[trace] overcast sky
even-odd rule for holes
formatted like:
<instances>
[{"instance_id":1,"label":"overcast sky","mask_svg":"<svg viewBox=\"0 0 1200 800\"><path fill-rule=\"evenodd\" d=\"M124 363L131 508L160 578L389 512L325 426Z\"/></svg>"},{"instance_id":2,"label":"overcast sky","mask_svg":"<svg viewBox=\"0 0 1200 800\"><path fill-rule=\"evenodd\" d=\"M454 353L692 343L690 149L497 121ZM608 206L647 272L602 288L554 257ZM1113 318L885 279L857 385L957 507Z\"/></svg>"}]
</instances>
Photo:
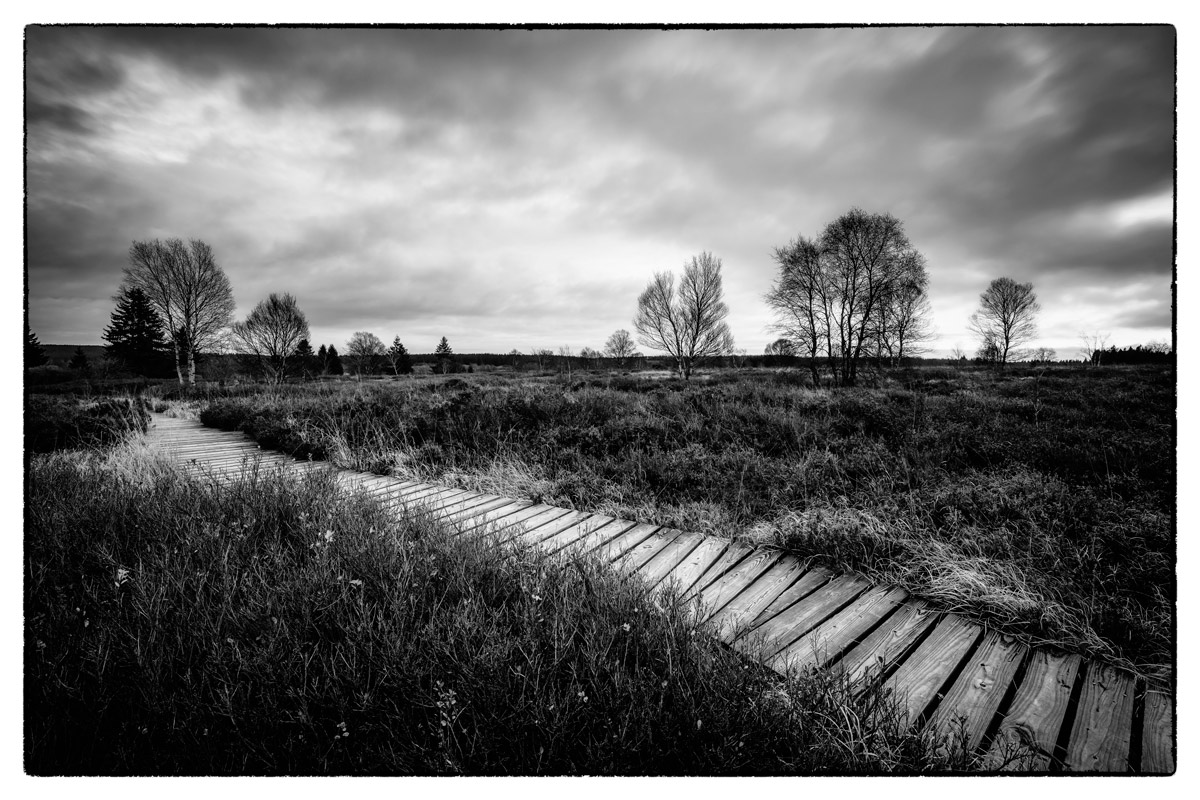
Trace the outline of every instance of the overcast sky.
<instances>
[{"instance_id":1,"label":"overcast sky","mask_svg":"<svg viewBox=\"0 0 1200 800\"><path fill-rule=\"evenodd\" d=\"M271 291L295 294L311 325L313 343L343 345L357 329L400 339L414 352L430 352L444 334L457 352L600 347L616 328L631 329L637 296L656 270L675 270L704 249L720 258L736 346L757 354L775 337L763 298L777 272L771 251L800 234L812 237L851 206L896 215L928 262L936 352L976 348L965 324L991 278L1033 282L1042 307L1039 344L1076 357L1081 332L1101 331L1121 345L1171 338L1175 45L1172 28L913 28L878 29L505 31L28 28L26 33L27 225L29 322L43 343L100 344L133 239L199 237L210 244L232 283L240 318Z\"/></svg>"}]
</instances>

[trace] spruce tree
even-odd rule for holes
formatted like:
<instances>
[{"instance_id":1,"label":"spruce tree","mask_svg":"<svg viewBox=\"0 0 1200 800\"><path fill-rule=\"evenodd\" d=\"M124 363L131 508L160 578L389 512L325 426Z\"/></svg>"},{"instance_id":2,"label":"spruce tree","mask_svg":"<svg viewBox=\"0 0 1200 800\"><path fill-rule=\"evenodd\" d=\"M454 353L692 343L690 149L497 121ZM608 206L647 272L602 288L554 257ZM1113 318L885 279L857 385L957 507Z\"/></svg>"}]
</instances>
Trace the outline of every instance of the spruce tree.
<instances>
[{"instance_id":1,"label":"spruce tree","mask_svg":"<svg viewBox=\"0 0 1200 800\"><path fill-rule=\"evenodd\" d=\"M453 358L453 353L448 343L447 338L443 336L435 351L438 369L443 375L451 371L454 363Z\"/></svg>"},{"instance_id":2,"label":"spruce tree","mask_svg":"<svg viewBox=\"0 0 1200 800\"><path fill-rule=\"evenodd\" d=\"M301 375L308 376L317 370L317 356L314 354L308 339L301 339L297 345L294 354L294 361Z\"/></svg>"},{"instance_id":3,"label":"spruce tree","mask_svg":"<svg viewBox=\"0 0 1200 800\"><path fill-rule=\"evenodd\" d=\"M42 347L36 335L31 331L26 322L25 333L24 364L26 368L41 366L46 364L48 360Z\"/></svg>"},{"instance_id":4,"label":"spruce tree","mask_svg":"<svg viewBox=\"0 0 1200 800\"><path fill-rule=\"evenodd\" d=\"M72 357L68 365L70 369L87 374L90 370L90 366L89 361L81 346L78 346L74 352Z\"/></svg>"},{"instance_id":5,"label":"spruce tree","mask_svg":"<svg viewBox=\"0 0 1200 800\"><path fill-rule=\"evenodd\" d=\"M102 335L108 356L134 373L145 375L157 375L165 372L169 361L169 349L165 339L162 321L149 299L141 289L135 287L126 289L117 297L118 303L111 316L110 324Z\"/></svg>"},{"instance_id":6,"label":"spruce tree","mask_svg":"<svg viewBox=\"0 0 1200 800\"><path fill-rule=\"evenodd\" d=\"M387 353L388 360L391 364L395 375L408 374L412 372L412 365L407 351L397 335Z\"/></svg>"},{"instance_id":7,"label":"spruce tree","mask_svg":"<svg viewBox=\"0 0 1200 800\"><path fill-rule=\"evenodd\" d=\"M329 374L329 359L327 350L325 345L322 344L317 351L316 356L317 367L321 372L321 374Z\"/></svg>"},{"instance_id":8,"label":"spruce tree","mask_svg":"<svg viewBox=\"0 0 1200 800\"><path fill-rule=\"evenodd\" d=\"M329 367L329 374L334 375L340 375L344 374L344 369L337 351L335 345L330 345L327 352Z\"/></svg>"}]
</instances>

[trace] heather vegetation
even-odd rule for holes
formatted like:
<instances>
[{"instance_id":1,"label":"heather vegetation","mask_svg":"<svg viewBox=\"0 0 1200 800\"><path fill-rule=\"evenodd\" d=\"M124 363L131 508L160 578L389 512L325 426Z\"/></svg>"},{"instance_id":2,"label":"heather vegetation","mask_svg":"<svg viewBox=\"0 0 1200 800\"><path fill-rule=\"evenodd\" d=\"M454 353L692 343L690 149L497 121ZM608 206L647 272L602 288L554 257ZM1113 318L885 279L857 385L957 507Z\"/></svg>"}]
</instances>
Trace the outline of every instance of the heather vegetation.
<instances>
[{"instance_id":1,"label":"heather vegetation","mask_svg":"<svg viewBox=\"0 0 1200 800\"><path fill-rule=\"evenodd\" d=\"M551 559L539 551L480 539L428 518L395 518L365 497L346 495L327 474L302 481L268 469L228 486L190 479L139 445L110 450L75 450L34 457L29 468L24 554L25 770L36 775L753 774L910 773L974 767L926 735L902 730L886 696L856 696L831 675L783 679L699 633L686 607L586 560Z\"/></svg>"},{"instance_id":2,"label":"heather vegetation","mask_svg":"<svg viewBox=\"0 0 1200 800\"><path fill-rule=\"evenodd\" d=\"M914 593L1038 643L1050 643L1161 676L1171 663L1174 590L1174 372L1162 367L1100 369L1011 367L1006 370L928 367L877 375L869 386L833 390L812 387L801 372L720 371L686 380L608 373L575 373L575 380L481 376L388 383L232 389L210 395L200 417L209 425L247 431L264 445L361 469L479 489L731 537L745 537L904 586Z\"/></svg>"}]
</instances>

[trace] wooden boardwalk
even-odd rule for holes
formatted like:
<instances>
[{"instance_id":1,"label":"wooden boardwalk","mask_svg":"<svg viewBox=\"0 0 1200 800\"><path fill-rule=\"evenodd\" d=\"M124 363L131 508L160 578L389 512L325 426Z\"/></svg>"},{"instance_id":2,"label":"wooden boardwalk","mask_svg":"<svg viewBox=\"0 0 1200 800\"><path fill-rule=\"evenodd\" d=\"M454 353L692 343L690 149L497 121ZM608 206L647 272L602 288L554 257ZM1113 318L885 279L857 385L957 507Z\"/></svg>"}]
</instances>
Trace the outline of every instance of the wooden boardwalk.
<instances>
[{"instance_id":1,"label":"wooden boardwalk","mask_svg":"<svg viewBox=\"0 0 1200 800\"><path fill-rule=\"evenodd\" d=\"M781 672L804 668L843 670L852 680L881 681L901 699L912 724L938 726L994 767L1016 771L1169 774L1175 770L1174 703L1169 691L1097 662L1025 646L1011 638L908 598L902 589L872 585L861 577L839 575L780 552L647 524L492 495L337 469L339 483L374 494L383 505L399 510L421 508L460 527L464 535L487 529L507 539L523 538L551 552L591 552L652 587L675 586L687 599L696 600L714 635ZM321 462L303 462L260 448L245 435L208 429L196 422L156 415L148 439L193 470L217 481L235 481L250 463L294 470L333 469ZM1028 744L1036 756L1004 765L1002 756L1010 743Z\"/></svg>"}]
</instances>

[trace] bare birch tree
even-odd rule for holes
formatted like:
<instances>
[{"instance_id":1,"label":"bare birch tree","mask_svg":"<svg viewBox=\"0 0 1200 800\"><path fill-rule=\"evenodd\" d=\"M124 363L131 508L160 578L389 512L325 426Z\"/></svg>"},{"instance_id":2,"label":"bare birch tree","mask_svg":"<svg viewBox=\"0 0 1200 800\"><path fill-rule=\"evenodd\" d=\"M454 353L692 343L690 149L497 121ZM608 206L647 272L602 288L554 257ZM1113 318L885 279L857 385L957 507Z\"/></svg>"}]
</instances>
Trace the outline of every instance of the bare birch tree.
<instances>
[{"instance_id":1,"label":"bare birch tree","mask_svg":"<svg viewBox=\"0 0 1200 800\"><path fill-rule=\"evenodd\" d=\"M997 360L1002 364L1007 363L1014 349L1032 340L1037 334L1036 315L1040 308L1031 283L1020 284L1006 277L993 280L986 291L980 295L980 308L970 316L969 326L979 337L982 346L992 345L995 349Z\"/></svg>"},{"instance_id":2,"label":"bare birch tree","mask_svg":"<svg viewBox=\"0 0 1200 800\"><path fill-rule=\"evenodd\" d=\"M680 377L689 380L695 366L706 358L727 355L733 351L734 341L725 319L729 308L724 304L721 274L721 260L704 251L686 264L677 292L674 273L658 272L640 296L634 326L641 343L650 348L665 352L675 359Z\"/></svg>"},{"instance_id":3,"label":"bare birch tree","mask_svg":"<svg viewBox=\"0 0 1200 800\"><path fill-rule=\"evenodd\" d=\"M201 240L191 239L187 245L176 238L167 240L135 241L130 248L130 265L125 268L122 289L138 288L148 297L162 317L172 335L177 376L181 385L193 385L195 381L195 357L197 352L214 349L222 342L235 307L230 282L215 260L211 247Z\"/></svg>"},{"instance_id":4,"label":"bare birch tree","mask_svg":"<svg viewBox=\"0 0 1200 800\"><path fill-rule=\"evenodd\" d=\"M232 338L238 351L254 358L273 383L281 384L286 377L289 359L295 362L297 348L301 341L306 342L309 336L309 327L305 316L299 308L295 297L287 293L280 295L272 292L267 299L259 302L244 321L232 325Z\"/></svg>"}]
</instances>

